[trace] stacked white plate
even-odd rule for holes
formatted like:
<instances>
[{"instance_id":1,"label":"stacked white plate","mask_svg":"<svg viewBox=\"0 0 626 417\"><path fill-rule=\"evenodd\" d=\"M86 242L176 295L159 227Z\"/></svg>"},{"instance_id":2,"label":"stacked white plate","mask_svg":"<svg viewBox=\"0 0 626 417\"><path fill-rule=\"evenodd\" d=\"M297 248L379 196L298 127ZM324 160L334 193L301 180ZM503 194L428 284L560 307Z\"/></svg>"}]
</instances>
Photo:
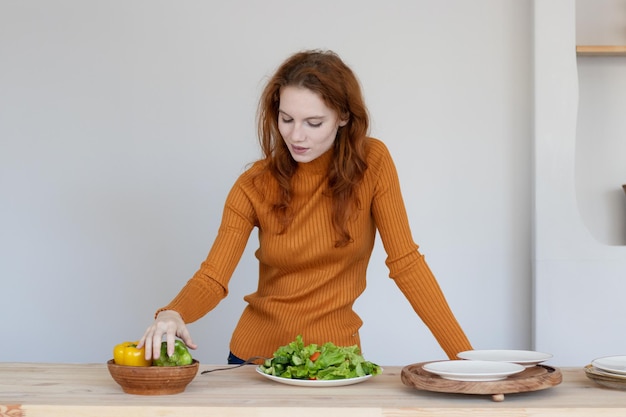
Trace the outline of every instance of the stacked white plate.
<instances>
[{"instance_id":1,"label":"stacked white plate","mask_svg":"<svg viewBox=\"0 0 626 417\"><path fill-rule=\"evenodd\" d=\"M610 356L606 357L598 358L592 361L592 365L599 370L614 376L615 374L620 375L626 375L626 356Z\"/></svg>"},{"instance_id":2,"label":"stacked white plate","mask_svg":"<svg viewBox=\"0 0 626 417\"><path fill-rule=\"evenodd\" d=\"M527 350L471 350L462 352L457 355L460 359L502 362L514 363L519 364L525 367L530 367L535 366L553 357L551 354Z\"/></svg>"},{"instance_id":3,"label":"stacked white plate","mask_svg":"<svg viewBox=\"0 0 626 417\"><path fill-rule=\"evenodd\" d=\"M432 362L423 365L422 368L427 371L438 375L442 378L451 380L468 382L495 381L502 380L510 376L521 372L527 369L523 366L518 364L502 362L475 360L450 360L446 361Z\"/></svg>"},{"instance_id":4,"label":"stacked white plate","mask_svg":"<svg viewBox=\"0 0 626 417\"><path fill-rule=\"evenodd\" d=\"M521 350L471 350L457 354L459 360L454 360L426 363L422 368L427 371L436 374L445 379L461 381L497 381L522 372L528 368L535 366L551 358L552 354Z\"/></svg>"},{"instance_id":5,"label":"stacked white plate","mask_svg":"<svg viewBox=\"0 0 626 417\"><path fill-rule=\"evenodd\" d=\"M626 389L626 355L620 356L610 356L594 359L591 364L585 367L585 371L588 378L603 386L620 389Z\"/></svg>"}]
</instances>

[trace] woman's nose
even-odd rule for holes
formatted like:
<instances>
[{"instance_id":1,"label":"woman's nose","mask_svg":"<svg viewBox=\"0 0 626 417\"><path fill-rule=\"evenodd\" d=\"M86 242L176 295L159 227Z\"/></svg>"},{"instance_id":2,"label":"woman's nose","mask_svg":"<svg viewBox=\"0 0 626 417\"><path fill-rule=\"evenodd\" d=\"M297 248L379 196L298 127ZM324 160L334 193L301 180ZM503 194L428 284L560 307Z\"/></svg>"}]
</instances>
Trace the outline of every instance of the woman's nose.
<instances>
[{"instance_id":1,"label":"woman's nose","mask_svg":"<svg viewBox=\"0 0 626 417\"><path fill-rule=\"evenodd\" d=\"M303 127L303 125L299 123L294 123L293 129L291 133L291 139L294 141L301 141L305 139L305 135Z\"/></svg>"}]
</instances>

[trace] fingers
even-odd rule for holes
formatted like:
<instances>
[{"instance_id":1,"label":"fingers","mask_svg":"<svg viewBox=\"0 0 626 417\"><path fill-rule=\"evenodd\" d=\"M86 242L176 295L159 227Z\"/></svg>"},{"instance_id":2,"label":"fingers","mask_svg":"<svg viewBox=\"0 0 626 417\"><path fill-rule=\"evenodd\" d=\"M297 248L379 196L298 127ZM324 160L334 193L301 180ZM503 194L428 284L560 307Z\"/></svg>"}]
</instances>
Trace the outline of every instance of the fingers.
<instances>
[{"instance_id":1,"label":"fingers","mask_svg":"<svg viewBox=\"0 0 626 417\"><path fill-rule=\"evenodd\" d=\"M147 360L160 358L161 346L164 338L167 344L167 353L170 357L174 353L175 347L175 341L177 336L181 338L184 343L191 349L196 349L197 347L193 342L186 326L180 315L176 312L167 310L159 313L152 325L148 328L139 342L138 347L145 346L145 357Z\"/></svg>"},{"instance_id":2,"label":"fingers","mask_svg":"<svg viewBox=\"0 0 626 417\"><path fill-rule=\"evenodd\" d=\"M144 334L138 342L137 346L140 350L143 346L145 348L144 357L147 360L151 360L152 358L153 347L152 340L155 325L153 324L146 330Z\"/></svg>"},{"instance_id":3,"label":"fingers","mask_svg":"<svg viewBox=\"0 0 626 417\"><path fill-rule=\"evenodd\" d=\"M190 334L185 326L183 330L180 332L179 336L188 348L192 349L196 349L198 347L197 346L193 341L190 335Z\"/></svg>"},{"instance_id":4,"label":"fingers","mask_svg":"<svg viewBox=\"0 0 626 417\"><path fill-rule=\"evenodd\" d=\"M161 346L163 338L163 332L161 331L155 331L151 339L152 351L152 359L158 359L160 356Z\"/></svg>"},{"instance_id":5,"label":"fingers","mask_svg":"<svg viewBox=\"0 0 626 417\"><path fill-rule=\"evenodd\" d=\"M175 332L169 332L169 331L166 333L167 351L168 356L172 356L174 352L175 346L176 335Z\"/></svg>"},{"instance_id":6,"label":"fingers","mask_svg":"<svg viewBox=\"0 0 626 417\"><path fill-rule=\"evenodd\" d=\"M154 337L160 338L162 336L156 336L156 323L148 327L148 328L140 340L139 339L138 348L144 347L145 349L144 356L147 361L153 359L153 353L157 353L157 358L160 351L160 341L158 347L154 348Z\"/></svg>"}]
</instances>

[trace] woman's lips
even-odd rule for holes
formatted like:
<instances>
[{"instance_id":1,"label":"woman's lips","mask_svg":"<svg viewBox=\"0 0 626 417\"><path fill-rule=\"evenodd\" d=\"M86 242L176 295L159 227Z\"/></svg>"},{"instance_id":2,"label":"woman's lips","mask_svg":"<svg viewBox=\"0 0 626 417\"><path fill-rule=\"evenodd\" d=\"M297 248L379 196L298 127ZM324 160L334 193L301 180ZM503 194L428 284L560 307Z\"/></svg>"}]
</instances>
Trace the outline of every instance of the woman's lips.
<instances>
[{"instance_id":1,"label":"woman's lips","mask_svg":"<svg viewBox=\"0 0 626 417\"><path fill-rule=\"evenodd\" d=\"M297 146L296 145L292 145L292 149L293 153L298 154L305 154L308 149L309 148Z\"/></svg>"}]
</instances>

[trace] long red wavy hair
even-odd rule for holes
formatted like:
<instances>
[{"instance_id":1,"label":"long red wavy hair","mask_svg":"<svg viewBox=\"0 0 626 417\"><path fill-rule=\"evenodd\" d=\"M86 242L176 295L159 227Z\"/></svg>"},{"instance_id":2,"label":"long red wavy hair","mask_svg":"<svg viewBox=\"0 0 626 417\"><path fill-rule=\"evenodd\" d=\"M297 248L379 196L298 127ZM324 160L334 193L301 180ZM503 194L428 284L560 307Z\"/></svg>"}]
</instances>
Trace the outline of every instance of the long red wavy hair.
<instances>
[{"instance_id":1,"label":"long red wavy hair","mask_svg":"<svg viewBox=\"0 0 626 417\"><path fill-rule=\"evenodd\" d=\"M333 212L332 223L338 237L335 243L336 248L345 246L353 240L346 226L353 210L358 208L359 202L355 194L355 189L362 179L367 168L366 159L366 138L369 128L369 116L362 94L360 85L352 70L332 51L309 50L294 54L283 63L268 82L261 96L257 115L259 140L266 164L266 169L278 182L280 200L274 203L273 210L285 231L292 219L290 208L292 196L291 178L297 170L298 164L292 157L278 129L278 114L281 87L292 86L306 88L318 94L329 108L333 109L343 119L348 119L347 125L339 128L334 144L333 158L328 171L328 192L332 199Z\"/></svg>"}]
</instances>

